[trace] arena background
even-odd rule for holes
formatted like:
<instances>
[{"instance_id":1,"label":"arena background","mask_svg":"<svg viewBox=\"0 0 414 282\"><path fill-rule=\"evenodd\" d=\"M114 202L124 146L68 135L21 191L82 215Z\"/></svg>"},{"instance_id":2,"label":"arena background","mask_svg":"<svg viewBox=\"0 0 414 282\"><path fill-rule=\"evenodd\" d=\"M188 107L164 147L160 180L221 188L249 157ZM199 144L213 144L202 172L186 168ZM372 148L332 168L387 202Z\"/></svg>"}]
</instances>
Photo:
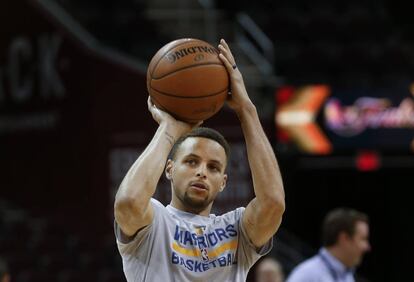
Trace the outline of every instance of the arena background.
<instances>
[{"instance_id":1,"label":"arena background","mask_svg":"<svg viewBox=\"0 0 414 282\"><path fill-rule=\"evenodd\" d=\"M264 127L279 159L285 184L287 209L271 255L279 259L287 273L298 263L316 252L319 246L320 224L325 213L334 207L347 206L366 212L371 218L371 250L357 272L360 281L412 281L411 271L413 248L411 181L414 171L414 132L413 79L414 59L413 18L408 7L393 1L326 1L235 1L89 0L18 0L0 1L0 256L6 259L11 269L12 281L125 281L113 233L113 196L126 171L152 137L157 125L146 111L146 67L153 54L163 45L174 39L188 37L200 38L215 44L223 37L229 42L244 76L250 94L257 106ZM214 212L220 213L246 203L253 197L243 139L236 116L225 107L221 112L204 123L224 133L233 147L229 170L230 183L217 201ZM155 196L166 204L170 198L169 188L164 178ZM247 281L254 281L254 267ZM355 110L360 114L356 120L352 114ZM334 114L343 114L339 121Z\"/></svg>"}]
</instances>

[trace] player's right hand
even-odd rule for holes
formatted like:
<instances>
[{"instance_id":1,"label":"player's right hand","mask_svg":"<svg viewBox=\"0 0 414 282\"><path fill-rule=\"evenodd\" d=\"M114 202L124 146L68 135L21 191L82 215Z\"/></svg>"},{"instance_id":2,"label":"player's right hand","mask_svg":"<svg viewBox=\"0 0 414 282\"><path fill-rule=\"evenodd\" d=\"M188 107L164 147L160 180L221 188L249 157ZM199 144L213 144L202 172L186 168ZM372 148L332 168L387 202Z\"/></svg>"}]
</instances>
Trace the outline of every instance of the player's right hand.
<instances>
[{"instance_id":1,"label":"player's right hand","mask_svg":"<svg viewBox=\"0 0 414 282\"><path fill-rule=\"evenodd\" d=\"M165 111L164 111L160 109L154 104L149 95L147 102L149 111L150 111L154 120L160 125L164 123L169 126L173 127L174 129L178 130L180 136L186 133L199 126L203 123L203 121L197 122L199 123L192 124L182 121L176 119L171 115Z\"/></svg>"}]
</instances>

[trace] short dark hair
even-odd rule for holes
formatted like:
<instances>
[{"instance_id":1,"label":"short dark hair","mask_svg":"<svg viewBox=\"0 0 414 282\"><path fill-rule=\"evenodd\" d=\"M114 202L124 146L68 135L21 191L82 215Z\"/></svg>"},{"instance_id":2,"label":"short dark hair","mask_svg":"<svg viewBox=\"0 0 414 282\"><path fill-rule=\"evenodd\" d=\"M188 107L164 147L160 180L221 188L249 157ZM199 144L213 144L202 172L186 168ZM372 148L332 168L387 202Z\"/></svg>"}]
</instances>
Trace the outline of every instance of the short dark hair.
<instances>
[{"instance_id":1,"label":"short dark hair","mask_svg":"<svg viewBox=\"0 0 414 282\"><path fill-rule=\"evenodd\" d=\"M205 127L197 127L188 133L182 136L176 141L171 150L168 158L174 160L177 151L180 146L187 138L194 137L200 137L210 139L215 141L221 145L224 148L227 159L228 160L230 156L230 147L228 143L221 133L213 129Z\"/></svg>"},{"instance_id":2,"label":"short dark hair","mask_svg":"<svg viewBox=\"0 0 414 282\"><path fill-rule=\"evenodd\" d=\"M355 227L357 222L364 222L368 224L369 220L368 216L364 213L348 208L338 208L329 212L326 216L323 223L322 230L322 240L323 246L327 247L335 245L337 243L338 237L341 232L344 232L351 237L355 234Z\"/></svg>"},{"instance_id":3,"label":"short dark hair","mask_svg":"<svg viewBox=\"0 0 414 282\"><path fill-rule=\"evenodd\" d=\"M9 270L7 265L5 261L0 257L0 279L3 279L6 274L9 274Z\"/></svg>"}]
</instances>

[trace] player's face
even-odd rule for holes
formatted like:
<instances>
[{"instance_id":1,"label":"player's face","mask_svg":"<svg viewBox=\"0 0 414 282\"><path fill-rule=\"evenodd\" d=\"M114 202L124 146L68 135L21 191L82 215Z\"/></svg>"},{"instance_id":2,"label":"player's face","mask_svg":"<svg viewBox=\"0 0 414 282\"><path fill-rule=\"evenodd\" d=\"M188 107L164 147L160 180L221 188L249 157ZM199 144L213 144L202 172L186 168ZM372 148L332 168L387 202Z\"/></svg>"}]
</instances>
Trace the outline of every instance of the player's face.
<instances>
[{"instance_id":1,"label":"player's face","mask_svg":"<svg viewBox=\"0 0 414 282\"><path fill-rule=\"evenodd\" d=\"M369 235L369 227L367 223L361 221L357 221L355 228L355 232L353 236L349 238L349 242L347 250L348 251L348 255L350 259L350 266L353 267L359 265L362 261L363 255L370 250Z\"/></svg>"},{"instance_id":2,"label":"player's face","mask_svg":"<svg viewBox=\"0 0 414 282\"><path fill-rule=\"evenodd\" d=\"M183 142L178 149L175 156L175 160L167 164L167 175L169 172L173 187L173 197L175 196L183 206L195 212L200 212L209 206L215 198L218 193L223 190L226 183L227 175L224 173L226 164L226 156L224 148L220 144L213 140L205 138L195 137L190 137Z\"/></svg>"}]
</instances>

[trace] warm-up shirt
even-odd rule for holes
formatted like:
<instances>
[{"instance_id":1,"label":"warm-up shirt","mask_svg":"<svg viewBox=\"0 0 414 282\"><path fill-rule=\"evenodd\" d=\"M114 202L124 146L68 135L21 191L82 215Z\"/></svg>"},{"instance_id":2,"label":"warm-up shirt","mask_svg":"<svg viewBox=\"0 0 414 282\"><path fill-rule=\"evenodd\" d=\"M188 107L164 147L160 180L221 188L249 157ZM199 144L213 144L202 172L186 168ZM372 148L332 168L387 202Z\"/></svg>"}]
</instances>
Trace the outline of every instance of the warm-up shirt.
<instances>
[{"instance_id":1,"label":"warm-up shirt","mask_svg":"<svg viewBox=\"0 0 414 282\"><path fill-rule=\"evenodd\" d=\"M353 269L347 269L344 264L337 259L328 252L325 248L321 248L318 254L306 260L297 266L292 272L288 278L286 282L354 282Z\"/></svg>"},{"instance_id":2,"label":"warm-up shirt","mask_svg":"<svg viewBox=\"0 0 414 282\"><path fill-rule=\"evenodd\" d=\"M241 207L220 216L201 216L179 210L169 205L166 207L156 200L151 198L151 203L154 210L154 217L152 223L139 231L133 238L127 239L122 233L115 221L115 229L118 248L122 258L124 272L128 282L148 281L153 282L166 282L175 281L180 282L215 281L226 282L245 281L250 267L263 255L270 251L272 247L272 240L268 241L262 248L256 249L248 239L241 220L245 209Z\"/></svg>"}]
</instances>

